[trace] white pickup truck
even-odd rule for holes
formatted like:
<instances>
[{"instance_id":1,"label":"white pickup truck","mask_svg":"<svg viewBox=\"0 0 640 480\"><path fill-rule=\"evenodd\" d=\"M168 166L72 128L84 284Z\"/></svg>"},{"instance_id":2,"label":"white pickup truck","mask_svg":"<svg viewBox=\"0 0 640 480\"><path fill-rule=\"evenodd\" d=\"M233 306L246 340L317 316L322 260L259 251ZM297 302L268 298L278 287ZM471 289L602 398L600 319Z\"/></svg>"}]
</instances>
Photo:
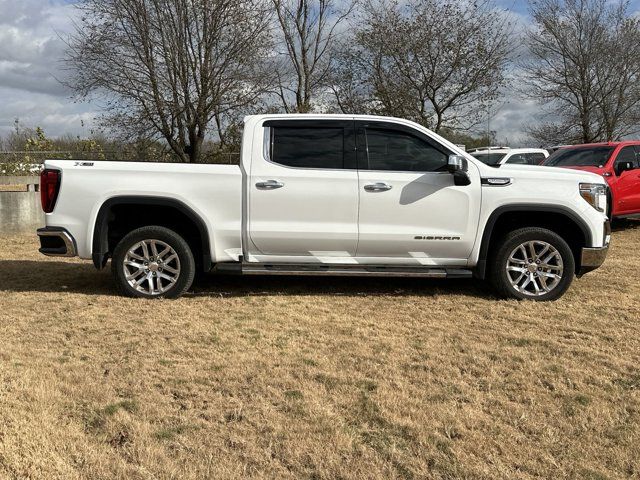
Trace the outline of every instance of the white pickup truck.
<instances>
[{"instance_id":1,"label":"white pickup truck","mask_svg":"<svg viewBox=\"0 0 640 480\"><path fill-rule=\"evenodd\" d=\"M489 280L501 296L538 300L555 300L567 290L575 275L579 276L602 265L610 242L610 229L606 214L607 187L603 178L583 171L505 164L499 171L482 163L449 142L418 124L395 118L361 115L253 115L245 118L240 166L229 165L48 160L41 176L41 192L47 227L38 230L42 254L90 258L99 270L110 260L116 284L123 294L136 297L178 297L190 288L196 270L247 274L412 276L417 277L471 277Z\"/></svg>"}]
</instances>

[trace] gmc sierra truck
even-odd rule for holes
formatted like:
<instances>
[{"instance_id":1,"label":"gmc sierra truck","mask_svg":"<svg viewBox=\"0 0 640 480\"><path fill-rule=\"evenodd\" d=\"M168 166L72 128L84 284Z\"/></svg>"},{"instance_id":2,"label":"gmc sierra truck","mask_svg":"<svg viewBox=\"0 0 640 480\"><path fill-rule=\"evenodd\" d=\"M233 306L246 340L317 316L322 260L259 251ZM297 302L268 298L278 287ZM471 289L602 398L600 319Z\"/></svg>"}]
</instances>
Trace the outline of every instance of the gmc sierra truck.
<instances>
[{"instance_id":1,"label":"gmc sierra truck","mask_svg":"<svg viewBox=\"0 0 640 480\"><path fill-rule=\"evenodd\" d=\"M560 297L575 278L602 265L611 239L607 210L607 185L602 177L589 172L524 165L504 165L497 171L419 124L396 118L360 115L252 115L245 118L240 165L231 165L48 160L41 175L41 195L47 226L38 230L42 254L92 259L96 268L103 269L111 258L111 269L120 293L134 297L178 297L189 289L196 271L261 275L359 275L427 277L472 277L489 280L500 296L548 301Z\"/></svg>"}]
</instances>

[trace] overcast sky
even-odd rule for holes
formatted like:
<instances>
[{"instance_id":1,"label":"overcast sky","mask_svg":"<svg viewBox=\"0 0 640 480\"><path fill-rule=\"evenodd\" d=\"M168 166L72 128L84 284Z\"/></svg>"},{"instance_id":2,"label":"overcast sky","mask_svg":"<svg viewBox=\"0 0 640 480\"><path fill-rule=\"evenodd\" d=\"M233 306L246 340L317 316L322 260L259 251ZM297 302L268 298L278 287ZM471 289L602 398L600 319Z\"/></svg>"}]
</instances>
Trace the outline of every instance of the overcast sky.
<instances>
[{"instance_id":1,"label":"overcast sky","mask_svg":"<svg viewBox=\"0 0 640 480\"><path fill-rule=\"evenodd\" d=\"M67 133L78 135L89 135L93 118L99 110L95 104L74 102L71 95L58 80L64 76L59 62L65 47L61 38L73 30L74 0L0 0L0 136L13 128L17 117L24 126L42 126L48 135L57 136ZM532 101L524 101L509 93L492 114L490 128L496 131L500 142L506 139L515 144L522 138L521 129L523 125L535 121L537 107ZM516 20L524 26L529 22L526 0L496 0L499 7L511 12ZM630 11L640 11L640 0L632 0Z\"/></svg>"}]
</instances>

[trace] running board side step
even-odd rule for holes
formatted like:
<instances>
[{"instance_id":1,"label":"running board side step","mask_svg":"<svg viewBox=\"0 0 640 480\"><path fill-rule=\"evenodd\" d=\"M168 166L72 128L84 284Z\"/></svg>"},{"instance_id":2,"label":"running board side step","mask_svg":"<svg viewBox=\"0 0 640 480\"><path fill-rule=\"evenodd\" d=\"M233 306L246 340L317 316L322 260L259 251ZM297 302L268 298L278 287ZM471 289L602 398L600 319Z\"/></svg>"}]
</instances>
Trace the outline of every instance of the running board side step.
<instances>
[{"instance_id":1,"label":"running board side step","mask_svg":"<svg viewBox=\"0 0 640 480\"><path fill-rule=\"evenodd\" d=\"M315 276L319 275L336 276L368 276L391 277L413 277L436 278L472 278L472 271L465 268L446 268L376 265L346 265L324 264L260 264L242 263L240 272L238 272L236 263L236 272L244 275L304 275ZM225 271L225 268L219 268L218 271Z\"/></svg>"}]
</instances>

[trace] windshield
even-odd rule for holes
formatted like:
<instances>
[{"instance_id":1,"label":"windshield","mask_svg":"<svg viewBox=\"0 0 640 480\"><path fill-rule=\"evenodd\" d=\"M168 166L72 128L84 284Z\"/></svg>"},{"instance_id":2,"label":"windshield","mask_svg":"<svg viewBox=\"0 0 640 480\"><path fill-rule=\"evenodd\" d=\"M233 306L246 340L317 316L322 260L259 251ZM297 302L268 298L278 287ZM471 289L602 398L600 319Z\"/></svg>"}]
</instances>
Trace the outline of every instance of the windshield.
<instances>
[{"instance_id":1,"label":"windshield","mask_svg":"<svg viewBox=\"0 0 640 480\"><path fill-rule=\"evenodd\" d=\"M475 158L488 165L497 165L506 155L506 153L480 153L478 154L472 154Z\"/></svg>"},{"instance_id":2,"label":"windshield","mask_svg":"<svg viewBox=\"0 0 640 480\"><path fill-rule=\"evenodd\" d=\"M542 164L546 166L580 166L601 167L605 165L611 154L614 148L609 146L598 146L596 147L564 148L556 151Z\"/></svg>"}]
</instances>

